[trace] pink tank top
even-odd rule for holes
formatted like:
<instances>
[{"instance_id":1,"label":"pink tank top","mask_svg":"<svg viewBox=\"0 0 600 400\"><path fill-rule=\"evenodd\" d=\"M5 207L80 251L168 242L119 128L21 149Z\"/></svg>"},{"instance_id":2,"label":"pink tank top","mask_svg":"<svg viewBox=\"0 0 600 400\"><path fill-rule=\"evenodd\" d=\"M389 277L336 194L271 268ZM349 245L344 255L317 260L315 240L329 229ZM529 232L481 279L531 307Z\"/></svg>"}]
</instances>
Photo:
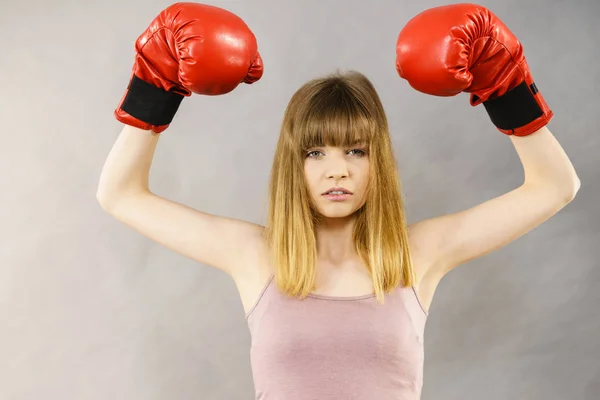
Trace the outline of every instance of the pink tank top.
<instances>
[{"instance_id":1,"label":"pink tank top","mask_svg":"<svg viewBox=\"0 0 600 400\"><path fill-rule=\"evenodd\" d=\"M247 313L246 318L251 335L251 366L254 382L256 400L416 400L420 398L423 379L424 344L424 331L427 315L420 303L413 288L397 288L386 296L384 305L377 304L375 294L352 297L333 297L312 294L302 300L287 296L278 290L272 275L253 308Z\"/></svg>"}]
</instances>

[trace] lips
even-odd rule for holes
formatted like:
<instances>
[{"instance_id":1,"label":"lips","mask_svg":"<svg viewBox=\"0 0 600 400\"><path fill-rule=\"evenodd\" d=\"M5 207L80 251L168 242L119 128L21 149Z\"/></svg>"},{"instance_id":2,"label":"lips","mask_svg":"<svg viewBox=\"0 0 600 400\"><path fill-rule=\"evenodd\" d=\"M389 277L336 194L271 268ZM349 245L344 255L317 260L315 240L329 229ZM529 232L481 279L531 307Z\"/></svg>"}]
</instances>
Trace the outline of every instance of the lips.
<instances>
[{"instance_id":1,"label":"lips","mask_svg":"<svg viewBox=\"0 0 600 400\"><path fill-rule=\"evenodd\" d=\"M334 187L327 190L327 191L322 194L322 195L326 195L331 193L332 192L342 192L345 194L352 194L352 192L345 188L341 187Z\"/></svg>"}]
</instances>

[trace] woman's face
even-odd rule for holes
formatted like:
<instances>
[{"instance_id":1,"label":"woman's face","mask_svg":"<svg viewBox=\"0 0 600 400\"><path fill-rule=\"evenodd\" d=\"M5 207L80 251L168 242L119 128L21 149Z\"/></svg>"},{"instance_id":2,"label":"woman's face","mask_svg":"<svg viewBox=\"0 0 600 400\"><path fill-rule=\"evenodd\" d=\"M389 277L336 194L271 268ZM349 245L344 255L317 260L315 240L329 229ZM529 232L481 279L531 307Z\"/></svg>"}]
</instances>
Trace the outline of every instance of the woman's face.
<instances>
[{"instance_id":1,"label":"woman's face","mask_svg":"<svg viewBox=\"0 0 600 400\"><path fill-rule=\"evenodd\" d=\"M317 209L316 211L326 218L335 218L346 217L352 214L363 206L370 173L370 164L367 146L362 145L342 148L328 146L311 148L305 154L304 170L310 192ZM350 195L329 195L325 194L333 187L341 187L349 191Z\"/></svg>"}]
</instances>

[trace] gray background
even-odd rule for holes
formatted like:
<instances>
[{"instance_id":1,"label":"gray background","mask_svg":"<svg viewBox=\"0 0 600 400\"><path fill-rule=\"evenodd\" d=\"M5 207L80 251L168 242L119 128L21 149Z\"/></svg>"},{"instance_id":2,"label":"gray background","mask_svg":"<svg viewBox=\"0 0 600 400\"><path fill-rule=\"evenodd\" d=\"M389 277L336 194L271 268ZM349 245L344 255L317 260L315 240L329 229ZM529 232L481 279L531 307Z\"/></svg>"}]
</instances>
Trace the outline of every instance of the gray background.
<instances>
[{"instance_id":1,"label":"gray background","mask_svg":"<svg viewBox=\"0 0 600 400\"><path fill-rule=\"evenodd\" d=\"M101 167L122 126L111 115L129 80L135 39L169 2L153 0L91 1L2 1L0 11L0 133L0 400L63 400L252 399L253 388L249 360L250 337L235 286L227 275L174 254L125 227L102 211L95 197ZM480 3L491 8L523 42L534 78L556 116L549 126L575 165L583 185L574 201L546 223L501 250L456 269L438 287L426 329L426 357L423 399L600 399L599 292L600 275L599 150L599 63L598 50L600 5L596 0L548 1L491 0ZM515 188L522 183L523 170L509 139L494 129L482 107L470 108L467 95L440 99L415 92L394 71L396 35L409 18L441 1L249 1L211 1L240 15L256 33L266 70L262 81L220 97L194 96L184 101L174 123L159 142L150 180L152 192L207 212L264 223L268 175L284 109L292 93L307 80L341 68L362 71L375 83L387 111L406 195L409 222L465 209Z\"/></svg>"}]
</instances>

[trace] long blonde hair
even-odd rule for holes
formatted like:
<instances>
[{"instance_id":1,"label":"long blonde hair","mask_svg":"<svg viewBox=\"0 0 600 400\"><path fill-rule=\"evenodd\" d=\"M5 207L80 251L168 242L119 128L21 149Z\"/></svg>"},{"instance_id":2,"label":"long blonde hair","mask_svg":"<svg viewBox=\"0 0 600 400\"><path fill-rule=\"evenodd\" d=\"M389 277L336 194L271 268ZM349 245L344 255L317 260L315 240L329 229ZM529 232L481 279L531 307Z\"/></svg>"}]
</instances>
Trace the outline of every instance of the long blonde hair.
<instances>
[{"instance_id":1,"label":"long blonde hair","mask_svg":"<svg viewBox=\"0 0 600 400\"><path fill-rule=\"evenodd\" d=\"M372 83L361 73L355 71L339 72L311 80L295 92L286 108L276 149L270 177L268 213L265 234L278 288L286 295L303 298L315 289L317 251L315 229L319 220L305 179L304 166L306 150L315 147L329 146L346 147L362 141L367 143L370 160L370 179L368 183L365 204L357 211L353 237L357 253L371 275L377 301L384 305L384 296L399 285L414 286L414 275L409 251L408 238L401 186L391 143L387 119L380 99Z\"/></svg>"}]
</instances>

